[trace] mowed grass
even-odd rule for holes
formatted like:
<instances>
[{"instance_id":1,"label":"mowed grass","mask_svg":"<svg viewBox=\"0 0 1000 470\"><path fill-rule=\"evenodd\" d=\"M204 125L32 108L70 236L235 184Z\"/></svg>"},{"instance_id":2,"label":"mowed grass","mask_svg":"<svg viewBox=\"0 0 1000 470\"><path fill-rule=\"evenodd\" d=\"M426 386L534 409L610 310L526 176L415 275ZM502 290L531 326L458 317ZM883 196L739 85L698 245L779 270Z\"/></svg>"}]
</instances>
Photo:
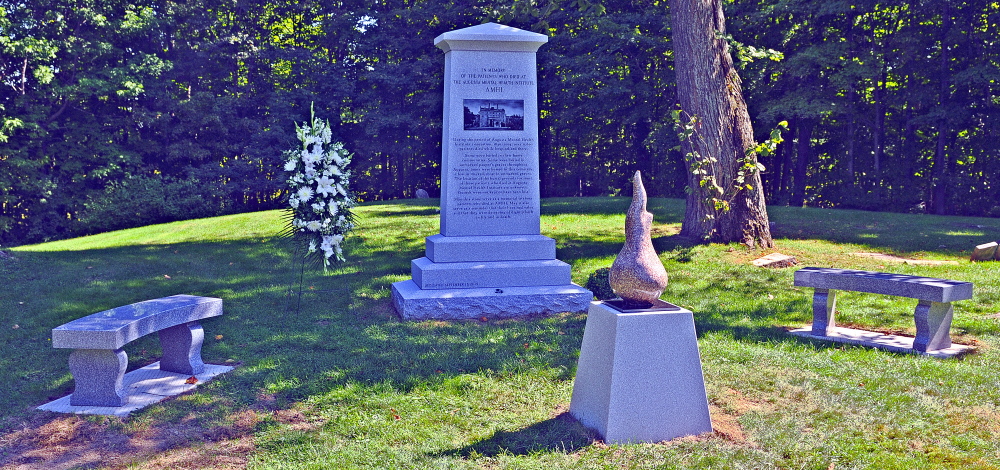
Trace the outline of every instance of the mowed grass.
<instances>
[{"instance_id":1,"label":"mowed grass","mask_svg":"<svg viewBox=\"0 0 1000 470\"><path fill-rule=\"evenodd\" d=\"M777 248L753 253L738 245L699 245L678 237L684 202L653 198L654 243L671 278L664 298L694 311L715 433L658 444L608 446L567 414L586 315L569 313L521 320L402 322L392 309L389 284L409 278L409 260L422 256L424 237L439 232L435 200L363 205L344 265L326 274L316 267L305 272L301 305L287 291L298 288L299 264L288 244L274 237L283 224L277 211L172 223L13 249L0 265L0 466L27 462L43 468L53 454L77 452L75 468L211 468L296 469L361 468L789 468L824 469L1000 468L1000 263L969 263L968 252L974 245L1000 239L1000 220L794 208L770 208ZM32 410L36 406L72 391L66 350L51 349L50 329L75 318L128 303L180 293L224 298L225 316L204 321L206 362L236 364L236 369L189 393L145 409L127 418L70 418ZM945 360L801 340L785 331L811 322L811 290L792 287L792 269L755 269L748 261L772 251L793 255L804 265L876 270L970 281L977 285L974 299L955 303L954 340L979 346L978 352L958 360ZM543 200L542 233L557 239L558 257L572 265L574 281L582 285L591 271L610 265L622 242L626 198ZM838 298L838 321L862 327L913 334L913 299L849 293ZM159 347L154 335L126 345L131 370L157 360ZM851 254L874 251L909 258L957 262L938 266L893 264ZM81 433L99 434L108 443L102 451ZM79 450L92 444L93 458Z\"/></svg>"}]
</instances>

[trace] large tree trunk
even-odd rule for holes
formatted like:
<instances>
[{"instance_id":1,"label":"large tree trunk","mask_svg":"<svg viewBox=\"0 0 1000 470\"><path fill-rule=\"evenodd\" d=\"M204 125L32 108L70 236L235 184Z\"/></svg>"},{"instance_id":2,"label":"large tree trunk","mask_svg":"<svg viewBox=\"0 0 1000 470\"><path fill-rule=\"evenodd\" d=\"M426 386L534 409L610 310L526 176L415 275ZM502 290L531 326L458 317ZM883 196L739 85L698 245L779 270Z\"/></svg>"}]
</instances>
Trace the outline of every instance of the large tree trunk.
<instances>
[{"instance_id":1,"label":"large tree trunk","mask_svg":"<svg viewBox=\"0 0 1000 470\"><path fill-rule=\"evenodd\" d=\"M748 150L755 146L750 118L742 95L740 82L725 41L716 35L726 32L721 0L670 0L675 67L680 105L686 115L696 117L700 122L695 137L685 144L685 152L696 152L704 157L717 158L714 177L722 187L730 188ZM745 181L752 189L741 189L730 202L730 210L718 212L708 205L709 196L700 185L700 177L692 172L689 163L687 204L681 234L724 243L736 241L752 247L772 247L772 243L760 174L754 171Z\"/></svg>"}]
</instances>

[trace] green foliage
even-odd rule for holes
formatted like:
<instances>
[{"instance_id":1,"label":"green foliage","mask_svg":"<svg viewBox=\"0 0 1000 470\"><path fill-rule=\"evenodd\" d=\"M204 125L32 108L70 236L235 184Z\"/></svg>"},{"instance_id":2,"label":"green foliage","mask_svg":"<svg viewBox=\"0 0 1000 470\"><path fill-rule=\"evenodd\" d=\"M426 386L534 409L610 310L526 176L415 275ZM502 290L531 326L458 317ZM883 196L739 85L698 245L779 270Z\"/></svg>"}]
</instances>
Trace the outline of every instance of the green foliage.
<instances>
[{"instance_id":1,"label":"green foliage","mask_svg":"<svg viewBox=\"0 0 1000 470\"><path fill-rule=\"evenodd\" d=\"M591 291L598 300L605 300L612 299L617 297L610 286L610 268L604 267L596 270L587 277L586 288Z\"/></svg>"},{"instance_id":2,"label":"green foliage","mask_svg":"<svg viewBox=\"0 0 1000 470\"><path fill-rule=\"evenodd\" d=\"M442 53L432 42L442 32L490 21L547 34L551 40L538 51L541 193L546 196L619 195L636 169L643 172L651 196L682 196L687 179L672 112L676 102L667 2L623 0L476 1L451 3L393 0L332 2L273 0L113 1L39 0L3 3L0 9L0 166L0 243L17 244L96 231L81 219L87 201L101 196L113 181L148 175L213 182L228 200L225 211L249 211L280 207L284 200L281 153L294 144L284 128L309 118L309 102L355 156L352 165L355 194L367 201L412 197L419 187L433 192L440 185ZM1000 152L994 122L1000 122L1000 55L996 6L989 1L841 2L734 0L725 3L728 29L724 34L742 68L743 90L759 136L766 136L773 121L789 120L785 140L766 155L758 149L767 200L783 204L982 215L1000 211L1000 187L992 176L1000 173Z\"/></svg>"},{"instance_id":3,"label":"green foliage","mask_svg":"<svg viewBox=\"0 0 1000 470\"><path fill-rule=\"evenodd\" d=\"M1000 118L998 87L1000 83L1000 51L994 46L1000 38L995 2L903 1L828 2L821 4L804 0L764 2L738 0L727 5L728 30L738 41L783 51L784 60L747 63L743 74L747 101L758 123L773 122L779 116L789 119L791 138L764 161L770 171L764 174L768 200L782 204L849 207L877 210L923 211L944 214L987 214L1000 198L1000 188L992 181L1000 168L1000 153L995 132L988 123Z\"/></svg>"},{"instance_id":4,"label":"green foliage","mask_svg":"<svg viewBox=\"0 0 1000 470\"><path fill-rule=\"evenodd\" d=\"M93 232L101 232L131 227L137 224L148 225L180 220L213 216L231 210L231 203L222 189L220 185L202 181L196 178L177 179L155 175L153 176L132 176L119 180L110 182L102 194L88 196L79 220Z\"/></svg>"},{"instance_id":5,"label":"green foliage","mask_svg":"<svg viewBox=\"0 0 1000 470\"><path fill-rule=\"evenodd\" d=\"M702 153L699 149L705 148L704 139L698 132L700 121L697 116L691 116L678 108L671 112L679 141L687 144L693 150L685 154L685 158L692 173L698 177L700 187L706 188L704 203L716 212L704 215L708 219L714 219L718 213L730 211L730 204L741 191L754 189L746 180L753 174L765 171L765 166L758 161L758 156L763 157L772 155L779 144L783 142L782 131L788 127L787 121L780 122L770 133L769 138L748 149L742 159L738 159L735 173L731 182L724 187L718 180L723 173L716 156ZM674 150L682 151L680 143Z\"/></svg>"}]
</instances>

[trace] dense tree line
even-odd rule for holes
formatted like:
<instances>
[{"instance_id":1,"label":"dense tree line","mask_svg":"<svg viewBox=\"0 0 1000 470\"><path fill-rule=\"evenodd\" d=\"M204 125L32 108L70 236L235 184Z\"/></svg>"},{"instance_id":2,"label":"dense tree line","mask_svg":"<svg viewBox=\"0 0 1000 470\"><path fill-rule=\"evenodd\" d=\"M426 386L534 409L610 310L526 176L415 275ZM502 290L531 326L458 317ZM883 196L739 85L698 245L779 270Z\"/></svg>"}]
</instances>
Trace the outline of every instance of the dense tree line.
<instances>
[{"instance_id":1,"label":"dense tree line","mask_svg":"<svg viewBox=\"0 0 1000 470\"><path fill-rule=\"evenodd\" d=\"M478 0L461 3L424 0L188 0L0 0L0 243L13 244L175 219L279 207L282 200L281 152L294 146L293 123L307 120L313 102L318 116L331 121L354 158L355 190L363 201L409 197L420 187L435 194L439 183L442 53L433 46L433 37L452 29L493 21L550 35L550 42L538 51L542 196L619 194L634 170L642 170L651 196L683 196L687 179L671 112L677 104L667 0ZM725 3L728 29L758 139L786 118L792 126L774 156L765 158L764 189L769 203L1000 216L1000 85L1000 3L984 0L892 0L888 1L736 0Z\"/></svg>"}]
</instances>

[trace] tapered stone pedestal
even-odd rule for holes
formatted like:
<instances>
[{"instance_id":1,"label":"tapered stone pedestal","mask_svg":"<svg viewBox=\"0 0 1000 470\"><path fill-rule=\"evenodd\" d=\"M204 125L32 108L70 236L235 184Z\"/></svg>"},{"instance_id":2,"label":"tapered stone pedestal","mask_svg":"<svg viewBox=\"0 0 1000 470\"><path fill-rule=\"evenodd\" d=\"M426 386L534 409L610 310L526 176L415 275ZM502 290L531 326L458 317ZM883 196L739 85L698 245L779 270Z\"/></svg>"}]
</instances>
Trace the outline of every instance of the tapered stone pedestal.
<instances>
[{"instance_id":1,"label":"tapered stone pedestal","mask_svg":"<svg viewBox=\"0 0 1000 470\"><path fill-rule=\"evenodd\" d=\"M615 444L664 441L683 436L711 432L712 428L692 312L678 307L674 310L622 313L600 302L593 302L590 306L573 390L570 413L584 425L599 432L608 444Z\"/></svg>"}]
</instances>

